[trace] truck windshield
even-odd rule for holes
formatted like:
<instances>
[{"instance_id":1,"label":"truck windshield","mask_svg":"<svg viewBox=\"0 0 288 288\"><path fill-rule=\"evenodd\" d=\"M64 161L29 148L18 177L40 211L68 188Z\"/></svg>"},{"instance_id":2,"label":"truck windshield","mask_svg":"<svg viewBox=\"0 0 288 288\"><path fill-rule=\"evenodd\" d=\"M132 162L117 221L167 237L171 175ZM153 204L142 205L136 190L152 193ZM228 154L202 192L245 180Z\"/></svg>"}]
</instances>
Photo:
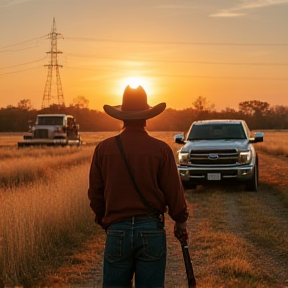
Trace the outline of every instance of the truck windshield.
<instances>
[{"instance_id":1,"label":"truck windshield","mask_svg":"<svg viewBox=\"0 0 288 288\"><path fill-rule=\"evenodd\" d=\"M38 125L64 125L64 117L60 116L54 117L56 116L51 117L53 116L46 116L44 117L38 117L36 123Z\"/></svg>"},{"instance_id":2,"label":"truck windshield","mask_svg":"<svg viewBox=\"0 0 288 288\"><path fill-rule=\"evenodd\" d=\"M241 124L220 124L210 123L212 124L207 124L193 125L188 137L188 140L206 140L227 139L246 139L246 137L243 128Z\"/></svg>"}]
</instances>

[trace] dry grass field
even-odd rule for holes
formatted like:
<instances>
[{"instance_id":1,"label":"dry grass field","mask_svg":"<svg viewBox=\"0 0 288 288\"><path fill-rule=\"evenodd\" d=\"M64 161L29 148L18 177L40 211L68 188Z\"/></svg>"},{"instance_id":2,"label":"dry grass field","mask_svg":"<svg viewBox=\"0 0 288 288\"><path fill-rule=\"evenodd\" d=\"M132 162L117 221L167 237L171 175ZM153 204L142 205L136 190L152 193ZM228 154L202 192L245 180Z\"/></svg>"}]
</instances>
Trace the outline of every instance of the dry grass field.
<instances>
[{"instance_id":1,"label":"dry grass field","mask_svg":"<svg viewBox=\"0 0 288 288\"><path fill-rule=\"evenodd\" d=\"M0 287L58 287L101 287L101 260L105 238L103 232L94 225L93 216L90 210L87 197L88 177L89 166L96 142L116 134L115 132L82 133L82 139L86 144L78 148L60 147L18 149L16 143L21 140L21 134L0 134ZM190 241L189 246L199 287L208 288L233 287L250 288L288 288L288 131L264 131L264 142L255 145L259 154L260 184L258 192L246 192L242 186L201 186L194 190L186 191L187 202L192 212L189 223ZM166 288L179 287L186 287L185 270L179 245L172 234L173 223L167 215L166 222L168 241L168 253L166 283ZM173 142L173 135L178 132L151 132L150 134L168 143L175 153L181 147Z\"/></svg>"},{"instance_id":2,"label":"dry grass field","mask_svg":"<svg viewBox=\"0 0 288 288\"><path fill-rule=\"evenodd\" d=\"M288 131L286 130L280 130L276 131L268 130L264 131L264 142L262 143L257 143L257 147L256 145L258 151L262 151L268 154L273 155L282 155L288 157Z\"/></svg>"}]
</instances>

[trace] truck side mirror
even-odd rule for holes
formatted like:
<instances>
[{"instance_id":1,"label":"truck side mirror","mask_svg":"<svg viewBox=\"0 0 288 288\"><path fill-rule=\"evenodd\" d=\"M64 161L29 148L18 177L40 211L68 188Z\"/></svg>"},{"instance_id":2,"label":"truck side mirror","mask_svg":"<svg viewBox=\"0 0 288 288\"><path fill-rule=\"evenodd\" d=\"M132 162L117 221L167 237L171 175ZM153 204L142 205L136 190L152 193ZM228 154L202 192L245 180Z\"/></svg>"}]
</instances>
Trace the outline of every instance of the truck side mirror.
<instances>
[{"instance_id":1,"label":"truck side mirror","mask_svg":"<svg viewBox=\"0 0 288 288\"><path fill-rule=\"evenodd\" d=\"M174 135L174 142L180 144L184 144L185 143L184 140L184 133L181 133Z\"/></svg>"},{"instance_id":2,"label":"truck side mirror","mask_svg":"<svg viewBox=\"0 0 288 288\"><path fill-rule=\"evenodd\" d=\"M255 144L257 142L263 142L264 134L265 133L259 132L255 132L254 135L254 140Z\"/></svg>"}]
</instances>

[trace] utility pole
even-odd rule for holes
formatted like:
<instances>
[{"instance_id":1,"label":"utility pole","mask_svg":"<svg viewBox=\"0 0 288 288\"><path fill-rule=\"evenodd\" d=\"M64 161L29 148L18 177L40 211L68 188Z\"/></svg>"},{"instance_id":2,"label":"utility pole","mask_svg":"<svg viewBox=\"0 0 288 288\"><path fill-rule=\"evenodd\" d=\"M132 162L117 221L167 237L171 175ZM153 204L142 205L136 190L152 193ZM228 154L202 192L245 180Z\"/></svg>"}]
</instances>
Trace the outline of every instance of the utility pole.
<instances>
[{"instance_id":1,"label":"utility pole","mask_svg":"<svg viewBox=\"0 0 288 288\"><path fill-rule=\"evenodd\" d=\"M57 50L57 40L60 36L63 39L62 34L56 32L56 27L55 18L53 18L53 24L50 35L48 33L48 39L51 39L51 50L46 54L50 54L50 63L43 66L48 67L48 73L44 93L42 103L42 109L50 107L51 104L57 104L59 108L65 106L64 99L59 71L59 67L63 67L63 65L59 65L58 62L57 55L63 52ZM56 76L56 79L53 79L53 76ZM55 73L52 72L57 72Z\"/></svg>"}]
</instances>

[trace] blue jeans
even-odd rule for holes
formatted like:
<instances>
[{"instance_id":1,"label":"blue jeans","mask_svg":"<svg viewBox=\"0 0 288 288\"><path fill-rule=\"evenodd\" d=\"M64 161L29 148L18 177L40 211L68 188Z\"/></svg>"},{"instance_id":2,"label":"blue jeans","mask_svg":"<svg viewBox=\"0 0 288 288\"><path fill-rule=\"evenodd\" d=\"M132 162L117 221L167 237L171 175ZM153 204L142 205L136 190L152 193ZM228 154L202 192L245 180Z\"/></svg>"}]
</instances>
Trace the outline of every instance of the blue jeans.
<instances>
[{"instance_id":1,"label":"blue jeans","mask_svg":"<svg viewBox=\"0 0 288 288\"><path fill-rule=\"evenodd\" d=\"M141 217L132 217L123 221L112 224L108 229L104 255L103 280L103 287L107 288L123 287L132 288L133 274L135 278L135 288L164 287L166 260L166 234L164 228L164 224L159 220L155 218Z\"/></svg>"}]
</instances>

